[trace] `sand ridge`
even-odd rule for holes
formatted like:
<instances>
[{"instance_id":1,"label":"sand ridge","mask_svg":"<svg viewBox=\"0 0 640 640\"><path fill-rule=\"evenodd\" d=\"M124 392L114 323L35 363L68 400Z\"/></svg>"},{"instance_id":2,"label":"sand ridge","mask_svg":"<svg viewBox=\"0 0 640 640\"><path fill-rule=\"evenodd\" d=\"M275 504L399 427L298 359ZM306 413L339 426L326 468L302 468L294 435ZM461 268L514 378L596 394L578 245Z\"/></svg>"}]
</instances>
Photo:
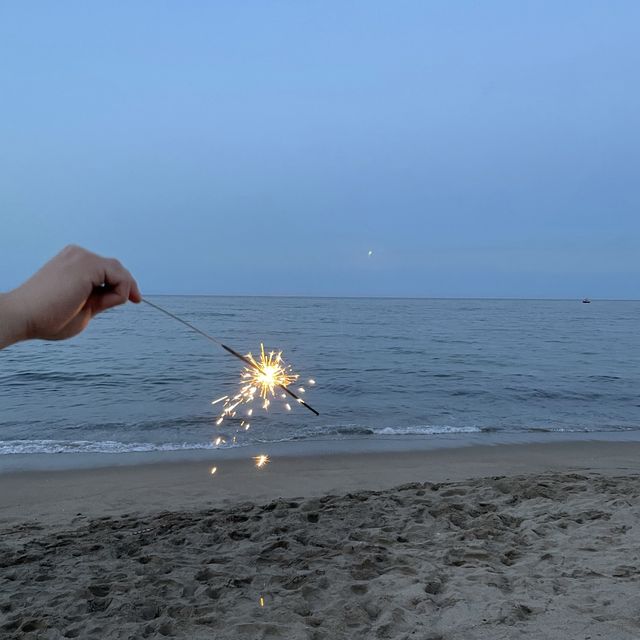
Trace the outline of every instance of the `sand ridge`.
<instances>
[{"instance_id":1,"label":"sand ridge","mask_svg":"<svg viewBox=\"0 0 640 640\"><path fill-rule=\"evenodd\" d=\"M638 579L640 575L640 477L566 473L487 478L453 483L413 483L383 491L364 491L306 499L280 499L261 505L246 501L228 508L87 519L79 516L70 529L53 531L28 522L3 528L0 539L0 628L3 638L235 638L282 638L293 639L376 638L425 640L521 638L637 638L640 634Z\"/></svg>"}]
</instances>

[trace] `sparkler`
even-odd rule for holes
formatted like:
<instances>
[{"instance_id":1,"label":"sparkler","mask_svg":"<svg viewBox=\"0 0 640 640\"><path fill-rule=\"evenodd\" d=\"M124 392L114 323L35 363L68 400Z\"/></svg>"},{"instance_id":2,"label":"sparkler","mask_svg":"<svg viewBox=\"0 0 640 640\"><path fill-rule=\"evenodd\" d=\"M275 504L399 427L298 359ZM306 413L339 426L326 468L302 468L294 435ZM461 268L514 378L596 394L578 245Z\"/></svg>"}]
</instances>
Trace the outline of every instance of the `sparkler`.
<instances>
[{"instance_id":1,"label":"sparkler","mask_svg":"<svg viewBox=\"0 0 640 640\"><path fill-rule=\"evenodd\" d=\"M259 397L263 398L265 410L269 405L269 394L274 396L276 387L280 389L293 398L300 404L316 415L320 415L317 411L290 389L287 387L299 377L291 373L290 369L282 360L281 353L272 352L266 355L262 346L260 360L256 361L251 354L244 356L214 337L160 306L143 298L143 302L186 326L193 331L219 346L232 355L245 363L246 367L242 375L246 377L246 383L240 393L241 398L235 398L236 404L232 403L228 404L229 400L226 396L214 402L215 403L225 400L225 408L219 419L218 424L225 415L232 415L233 411L229 412L229 407L235 407L250 400L247 392L255 389L251 394L251 401L256 392L260 391ZM247 387L246 392L242 390Z\"/></svg>"},{"instance_id":2,"label":"sparkler","mask_svg":"<svg viewBox=\"0 0 640 640\"><path fill-rule=\"evenodd\" d=\"M241 377L241 389L235 396L225 395L211 402L212 406L223 402L223 408L215 424L220 426L226 416L235 417L239 405L253 402L257 395L263 402L263 409L268 409L271 397L275 398L277 389L282 390L281 398L285 399L289 395L316 415L320 413L287 387L297 381L299 376L293 373L290 366L285 363L280 352L273 351L266 353L262 344L259 359L255 359L251 353L244 356L212 336L163 308L143 298L143 302L186 326L193 331L218 345L245 364ZM264 468L271 460L265 453L254 457L255 466L260 469ZM227 442L219 435L214 441L216 447ZM246 432L250 427L250 423L243 419L240 424ZM246 410L246 418L253 416L253 407ZM215 475L218 467L214 466L210 470L210 475ZM298 393L304 393L305 389L299 386ZM285 402L286 409L290 411L292 406ZM264 601L261 595L259 604L264 607ZM312 385L316 382L311 379L308 383ZM232 443L236 442L235 435Z\"/></svg>"}]
</instances>

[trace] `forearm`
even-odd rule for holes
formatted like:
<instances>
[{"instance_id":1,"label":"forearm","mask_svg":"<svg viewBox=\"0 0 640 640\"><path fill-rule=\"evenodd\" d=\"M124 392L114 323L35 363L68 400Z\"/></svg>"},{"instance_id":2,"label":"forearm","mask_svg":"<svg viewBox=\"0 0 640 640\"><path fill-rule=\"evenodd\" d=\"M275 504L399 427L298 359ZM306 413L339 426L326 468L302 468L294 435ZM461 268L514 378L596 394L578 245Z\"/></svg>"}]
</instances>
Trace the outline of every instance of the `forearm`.
<instances>
[{"instance_id":1,"label":"forearm","mask_svg":"<svg viewBox=\"0 0 640 640\"><path fill-rule=\"evenodd\" d=\"M15 298L15 294L11 293L0 293L0 349L1 349L27 338L26 326L22 319L18 301Z\"/></svg>"}]
</instances>

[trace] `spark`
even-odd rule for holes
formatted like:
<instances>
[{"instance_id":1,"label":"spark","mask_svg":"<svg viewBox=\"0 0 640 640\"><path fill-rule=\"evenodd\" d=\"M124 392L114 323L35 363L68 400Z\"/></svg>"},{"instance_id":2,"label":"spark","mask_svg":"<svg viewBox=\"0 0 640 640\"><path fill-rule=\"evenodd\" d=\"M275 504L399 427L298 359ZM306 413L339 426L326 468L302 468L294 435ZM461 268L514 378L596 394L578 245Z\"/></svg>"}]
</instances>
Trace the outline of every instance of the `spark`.
<instances>
[{"instance_id":1,"label":"spark","mask_svg":"<svg viewBox=\"0 0 640 640\"><path fill-rule=\"evenodd\" d=\"M369 250L368 253L368 255L369 257L373 255L373 250Z\"/></svg>"},{"instance_id":2,"label":"spark","mask_svg":"<svg viewBox=\"0 0 640 640\"><path fill-rule=\"evenodd\" d=\"M276 354L273 350L266 356L264 349L264 345L261 344L261 353L259 361L255 360L251 353L247 357L253 366L251 369L246 368L246 373L250 374L250 378L253 384L260 392L259 394L261 398L266 399L268 395L275 396L275 387L286 387L297 380L299 376L291 373L291 368L282 361L282 351Z\"/></svg>"},{"instance_id":3,"label":"spark","mask_svg":"<svg viewBox=\"0 0 640 640\"><path fill-rule=\"evenodd\" d=\"M308 382L312 386L316 384L316 383L315 379L309 379Z\"/></svg>"},{"instance_id":4,"label":"spark","mask_svg":"<svg viewBox=\"0 0 640 640\"><path fill-rule=\"evenodd\" d=\"M259 599L260 605L260 607L263 608L265 603L263 595L262 597L261 595Z\"/></svg>"},{"instance_id":5,"label":"spark","mask_svg":"<svg viewBox=\"0 0 640 640\"><path fill-rule=\"evenodd\" d=\"M285 406L288 411L291 411L291 405L288 403L286 403Z\"/></svg>"},{"instance_id":6,"label":"spark","mask_svg":"<svg viewBox=\"0 0 640 640\"><path fill-rule=\"evenodd\" d=\"M269 456L265 454L261 454L253 458L255 462L255 466L258 468L262 468L267 465L270 461L270 460Z\"/></svg>"},{"instance_id":7,"label":"spark","mask_svg":"<svg viewBox=\"0 0 640 640\"><path fill-rule=\"evenodd\" d=\"M305 393L306 391L304 387L299 387L298 390L301 393Z\"/></svg>"},{"instance_id":8,"label":"spark","mask_svg":"<svg viewBox=\"0 0 640 640\"><path fill-rule=\"evenodd\" d=\"M213 475L216 474L217 470L217 467L215 466L213 467L212 467L210 472L212 476Z\"/></svg>"},{"instance_id":9,"label":"spark","mask_svg":"<svg viewBox=\"0 0 640 640\"><path fill-rule=\"evenodd\" d=\"M228 399L228 396L225 395L225 396L219 398L211 402L212 405L215 405L223 401Z\"/></svg>"},{"instance_id":10,"label":"spark","mask_svg":"<svg viewBox=\"0 0 640 640\"><path fill-rule=\"evenodd\" d=\"M299 377L283 359L281 351L265 351L264 345L260 344L260 356L255 357L250 353L242 358L247 363L240 375L240 387L236 394L225 396L216 402L224 401L223 408L216 421L218 426L228 417L234 418L240 405L249 405L258 399L262 401L260 406L265 412L269 409L272 400L278 396L284 400L288 393L300 402L299 398L286 388L297 381ZM254 409L250 407L245 410L246 417L252 416ZM240 426L247 430L249 426L242 421Z\"/></svg>"}]
</instances>

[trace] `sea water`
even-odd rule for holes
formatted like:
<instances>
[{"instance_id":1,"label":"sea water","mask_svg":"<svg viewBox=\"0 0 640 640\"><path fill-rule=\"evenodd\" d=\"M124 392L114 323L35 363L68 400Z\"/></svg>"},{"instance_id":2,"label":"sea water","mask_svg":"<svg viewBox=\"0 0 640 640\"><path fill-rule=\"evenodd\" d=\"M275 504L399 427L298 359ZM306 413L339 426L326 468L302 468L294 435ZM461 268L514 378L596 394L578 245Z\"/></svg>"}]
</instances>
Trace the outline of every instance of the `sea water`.
<instances>
[{"instance_id":1,"label":"sea water","mask_svg":"<svg viewBox=\"0 0 640 640\"><path fill-rule=\"evenodd\" d=\"M242 416L214 425L220 406L210 402L237 389L242 364L220 348L148 306L130 304L98 316L86 332L68 342L25 342L0 352L0 470L14 457L41 456L45 454L113 454L213 449L218 436L223 449L296 441L300 449L322 440L325 450L349 440L351 449L371 447L372 441L432 444L445 440L450 444L504 441L514 437L566 434L584 438L640 434L640 301L618 301L468 300L350 298L207 297L156 296L152 300L243 353L259 351L261 341L267 349L279 349L299 374L306 400L321 413L317 417L293 401L291 412L276 400L266 414L257 402L248 432L239 426Z\"/></svg>"}]
</instances>

